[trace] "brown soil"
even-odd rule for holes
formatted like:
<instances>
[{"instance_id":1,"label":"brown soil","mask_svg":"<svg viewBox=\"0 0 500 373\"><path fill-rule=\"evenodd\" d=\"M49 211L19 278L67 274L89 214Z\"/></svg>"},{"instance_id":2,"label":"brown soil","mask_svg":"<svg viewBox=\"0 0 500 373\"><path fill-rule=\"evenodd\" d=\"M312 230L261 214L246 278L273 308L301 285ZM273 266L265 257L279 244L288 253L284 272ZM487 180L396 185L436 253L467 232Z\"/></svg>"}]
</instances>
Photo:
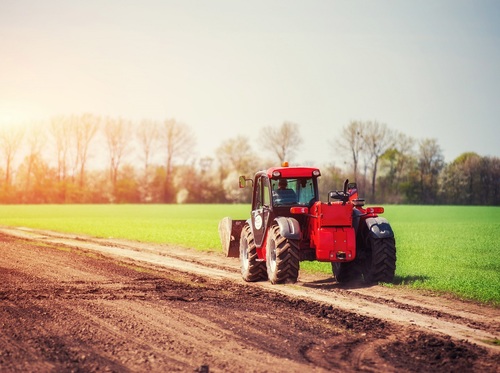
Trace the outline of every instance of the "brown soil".
<instances>
[{"instance_id":1,"label":"brown soil","mask_svg":"<svg viewBox=\"0 0 500 373\"><path fill-rule=\"evenodd\" d=\"M439 296L377 286L344 288L328 277L301 273L298 284L273 286L266 282L250 284L240 279L237 260L218 253L205 253L166 246L119 240L103 239L21 229L1 228L0 237L0 372L47 371L111 371L254 372L358 371L367 372L500 372L500 348L498 344L500 310L494 308Z\"/></svg>"}]
</instances>

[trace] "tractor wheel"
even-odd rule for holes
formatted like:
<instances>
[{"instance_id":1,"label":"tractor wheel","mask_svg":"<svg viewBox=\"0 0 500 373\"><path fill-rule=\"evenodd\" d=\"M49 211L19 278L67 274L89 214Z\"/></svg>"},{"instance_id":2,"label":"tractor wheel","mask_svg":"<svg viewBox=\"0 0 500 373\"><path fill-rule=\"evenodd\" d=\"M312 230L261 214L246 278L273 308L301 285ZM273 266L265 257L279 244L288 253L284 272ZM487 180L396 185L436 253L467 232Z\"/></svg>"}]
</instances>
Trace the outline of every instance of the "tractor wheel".
<instances>
[{"instance_id":1,"label":"tractor wheel","mask_svg":"<svg viewBox=\"0 0 500 373\"><path fill-rule=\"evenodd\" d=\"M368 239L368 247L366 251L366 256L363 261L361 267L365 283L392 282L394 278L396 263L396 253L395 238L375 238L370 236Z\"/></svg>"},{"instance_id":2,"label":"tractor wheel","mask_svg":"<svg viewBox=\"0 0 500 373\"><path fill-rule=\"evenodd\" d=\"M257 261L258 257L253 234L248 224L243 228L240 240L240 249L241 271L243 279L248 282L254 282L267 279L266 264L264 261Z\"/></svg>"},{"instance_id":3,"label":"tractor wheel","mask_svg":"<svg viewBox=\"0 0 500 373\"><path fill-rule=\"evenodd\" d=\"M267 272L269 279L273 284L293 283L297 281L299 269L299 264L300 260L299 255L299 243L295 240L291 240L284 238L280 233L279 225L273 225L270 229L266 251L267 255L266 261L267 267Z\"/></svg>"},{"instance_id":4,"label":"tractor wheel","mask_svg":"<svg viewBox=\"0 0 500 373\"><path fill-rule=\"evenodd\" d=\"M335 278L337 282L342 283L347 283L355 281L361 279L361 274L358 261L356 260L349 262L331 262L332 267L332 271Z\"/></svg>"}]
</instances>

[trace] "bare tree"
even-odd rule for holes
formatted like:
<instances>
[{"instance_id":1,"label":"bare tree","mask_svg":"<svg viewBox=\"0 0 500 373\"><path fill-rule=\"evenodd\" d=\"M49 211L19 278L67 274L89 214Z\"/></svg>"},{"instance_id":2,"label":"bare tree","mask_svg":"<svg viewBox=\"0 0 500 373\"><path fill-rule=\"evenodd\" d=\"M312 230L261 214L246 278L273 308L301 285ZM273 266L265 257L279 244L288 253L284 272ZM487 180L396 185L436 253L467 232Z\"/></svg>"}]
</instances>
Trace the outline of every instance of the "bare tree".
<instances>
[{"instance_id":1,"label":"bare tree","mask_svg":"<svg viewBox=\"0 0 500 373\"><path fill-rule=\"evenodd\" d=\"M72 131L74 139L75 148L74 169L78 176L80 188L83 188L85 181L85 171L88 155L88 151L91 140L93 139L99 127L100 119L92 114L87 113L78 117L74 117L72 121Z\"/></svg>"},{"instance_id":2,"label":"bare tree","mask_svg":"<svg viewBox=\"0 0 500 373\"><path fill-rule=\"evenodd\" d=\"M164 193L164 201L168 203L174 201L175 197L173 187L173 168L175 160L186 158L190 155L195 144L195 138L190 128L186 124L178 122L174 119L168 119L164 121L163 136L166 153L166 169Z\"/></svg>"},{"instance_id":3,"label":"bare tree","mask_svg":"<svg viewBox=\"0 0 500 373\"><path fill-rule=\"evenodd\" d=\"M24 134L24 128L19 126L14 126L14 125L9 128L2 127L0 130L0 146L2 150L4 155L5 165L5 187L7 190L10 186L12 177L12 165L16 154L20 149L22 141Z\"/></svg>"},{"instance_id":4,"label":"bare tree","mask_svg":"<svg viewBox=\"0 0 500 373\"><path fill-rule=\"evenodd\" d=\"M159 143L158 139L160 131L159 132L160 123L152 120L142 120L139 124L137 131L138 141L142 151L144 172L140 190L141 188L141 197L142 201L151 199L150 182L151 184L150 166L150 162L153 151L155 150Z\"/></svg>"},{"instance_id":5,"label":"bare tree","mask_svg":"<svg viewBox=\"0 0 500 373\"><path fill-rule=\"evenodd\" d=\"M26 159L27 163L26 177L25 184L25 191L28 192L30 188L30 184L32 171L34 164L40 156L43 146L46 141L46 134L45 129L42 124L38 123L33 123L28 127L27 136L28 154Z\"/></svg>"},{"instance_id":6,"label":"bare tree","mask_svg":"<svg viewBox=\"0 0 500 373\"><path fill-rule=\"evenodd\" d=\"M347 126L343 128L341 134L335 140L335 145L340 149L346 151L350 153L352 158L353 172L353 177L356 181L358 177L358 171L360 156L360 154L363 148L363 140L361 134L363 124L359 121L351 121Z\"/></svg>"},{"instance_id":7,"label":"bare tree","mask_svg":"<svg viewBox=\"0 0 500 373\"><path fill-rule=\"evenodd\" d=\"M56 153L57 163L57 177L60 182L66 179L68 170L69 154L71 147L71 124L69 119L62 116L58 116L51 119L50 131L55 142Z\"/></svg>"},{"instance_id":8,"label":"bare tree","mask_svg":"<svg viewBox=\"0 0 500 373\"><path fill-rule=\"evenodd\" d=\"M363 123L362 128L362 136L364 147L366 147L366 152L369 156L371 161L372 180L371 185L371 196L372 200L375 200L376 186L376 181L379 159L394 143L394 137L393 132L389 129L385 123L381 123L374 121L368 121Z\"/></svg>"},{"instance_id":9,"label":"bare tree","mask_svg":"<svg viewBox=\"0 0 500 373\"><path fill-rule=\"evenodd\" d=\"M108 147L110 159L110 178L114 192L116 192L116 188L120 164L125 153L129 145L131 139L130 136L131 123L121 118L116 119L108 118L104 123L104 133Z\"/></svg>"},{"instance_id":10,"label":"bare tree","mask_svg":"<svg viewBox=\"0 0 500 373\"><path fill-rule=\"evenodd\" d=\"M142 152L143 159L144 163L144 169L145 173L147 173L150 163L152 153L155 149L158 144L158 139L160 132L159 126L161 125L157 122L152 120L142 120L139 125L137 132L138 139Z\"/></svg>"},{"instance_id":11,"label":"bare tree","mask_svg":"<svg viewBox=\"0 0 500 373\"><path fill-rule=\"evenodd\" d=\"M298 124L286 121L279 127L275 127L269 126L262 129L261 134L262 143L265 148L273 152L278 158L280 163L287 161L291 161L303 141L300 135Z\"/></svg>"}]
</instances>

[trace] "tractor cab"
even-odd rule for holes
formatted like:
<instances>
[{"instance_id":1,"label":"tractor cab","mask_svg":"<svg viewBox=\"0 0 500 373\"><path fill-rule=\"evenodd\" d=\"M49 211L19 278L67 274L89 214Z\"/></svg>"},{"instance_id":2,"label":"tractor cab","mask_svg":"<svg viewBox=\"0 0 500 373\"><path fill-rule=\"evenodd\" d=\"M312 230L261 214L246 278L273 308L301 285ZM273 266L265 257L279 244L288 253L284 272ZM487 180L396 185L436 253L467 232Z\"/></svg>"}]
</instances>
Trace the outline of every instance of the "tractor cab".
<instances>
[{"instance_id":1,"label":"tractor cab","mask_svg":"<svg viewBox=\"0 0 500 373\"><path fill-rule=\"evenodd\" d=\"M251 218L251 223L256 246L261 247L265 240L265 234L270 223L277 217L294 217L301 226L305 223L306 215L312 205L319 199L317 178L321 175L318 168L298 167L290 168L286 167L279 167L257 172L254 177L253 182L253 188ZM240 177L240 186L248 181Z\"/></svg>"},{"instance_id":2,"label":"tractor cab","mask_svg":"<svg viewBox=\"0 0 500 373\"><path fill-rule=\"evenodd\" d=\"M320 175L320 171L315 168L305 168L307 167L295 168L282 167L278 168L274 168L264 171L257 172L253 181L252 211L264 207L271 210L278 209L281 211L290 210L290 206L298 206L311 207L313 203L319 200L317 179ZM247 179L241 178L240 179L240 187L244 186Z\"/></svg>"}]
</instances>

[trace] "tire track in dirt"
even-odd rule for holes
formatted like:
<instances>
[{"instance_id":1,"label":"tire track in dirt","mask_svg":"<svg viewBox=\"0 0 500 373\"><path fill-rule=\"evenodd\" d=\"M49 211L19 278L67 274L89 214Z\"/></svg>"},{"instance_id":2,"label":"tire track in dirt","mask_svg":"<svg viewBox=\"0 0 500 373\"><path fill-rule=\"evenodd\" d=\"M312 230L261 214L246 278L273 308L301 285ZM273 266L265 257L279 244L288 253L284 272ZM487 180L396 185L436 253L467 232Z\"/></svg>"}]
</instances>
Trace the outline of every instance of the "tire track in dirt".
<instances>
[{"instance_id":1,"label":"tire track in dirt","mask_svg":"<svg viewBox=\"0 0 500 373\"><path fill-rule=\"evenodd\" d=\"M487 313L480 314L485 307L471 305L471 313L464 310L465 303L456 301L454 308L452 300L446 300L444 307L439 305L435 297L416 296L416 294L401 296L401 291L377 286L366 288L361 287L348 289L341 287L332 280L319 279L314 276L302 275L296 285L272 285L268 282L246 283L247 286L255 286L271 291L294 297L308 299L362 315L392 322L401 325L409 325L427 332L449 336L458 341L466 340L495 352L500 352L500 347L491 343L499 339L500 321L500 309L488 309ZM0 232L26 239L37 240L87 250L122 260L132 264L136 261L150 265L163 267L220 280L223 279L242 283L237 259L163 245L129 241L117 239L104 239L29 229L1 228Z\"/></svg>"}]
</instances>

